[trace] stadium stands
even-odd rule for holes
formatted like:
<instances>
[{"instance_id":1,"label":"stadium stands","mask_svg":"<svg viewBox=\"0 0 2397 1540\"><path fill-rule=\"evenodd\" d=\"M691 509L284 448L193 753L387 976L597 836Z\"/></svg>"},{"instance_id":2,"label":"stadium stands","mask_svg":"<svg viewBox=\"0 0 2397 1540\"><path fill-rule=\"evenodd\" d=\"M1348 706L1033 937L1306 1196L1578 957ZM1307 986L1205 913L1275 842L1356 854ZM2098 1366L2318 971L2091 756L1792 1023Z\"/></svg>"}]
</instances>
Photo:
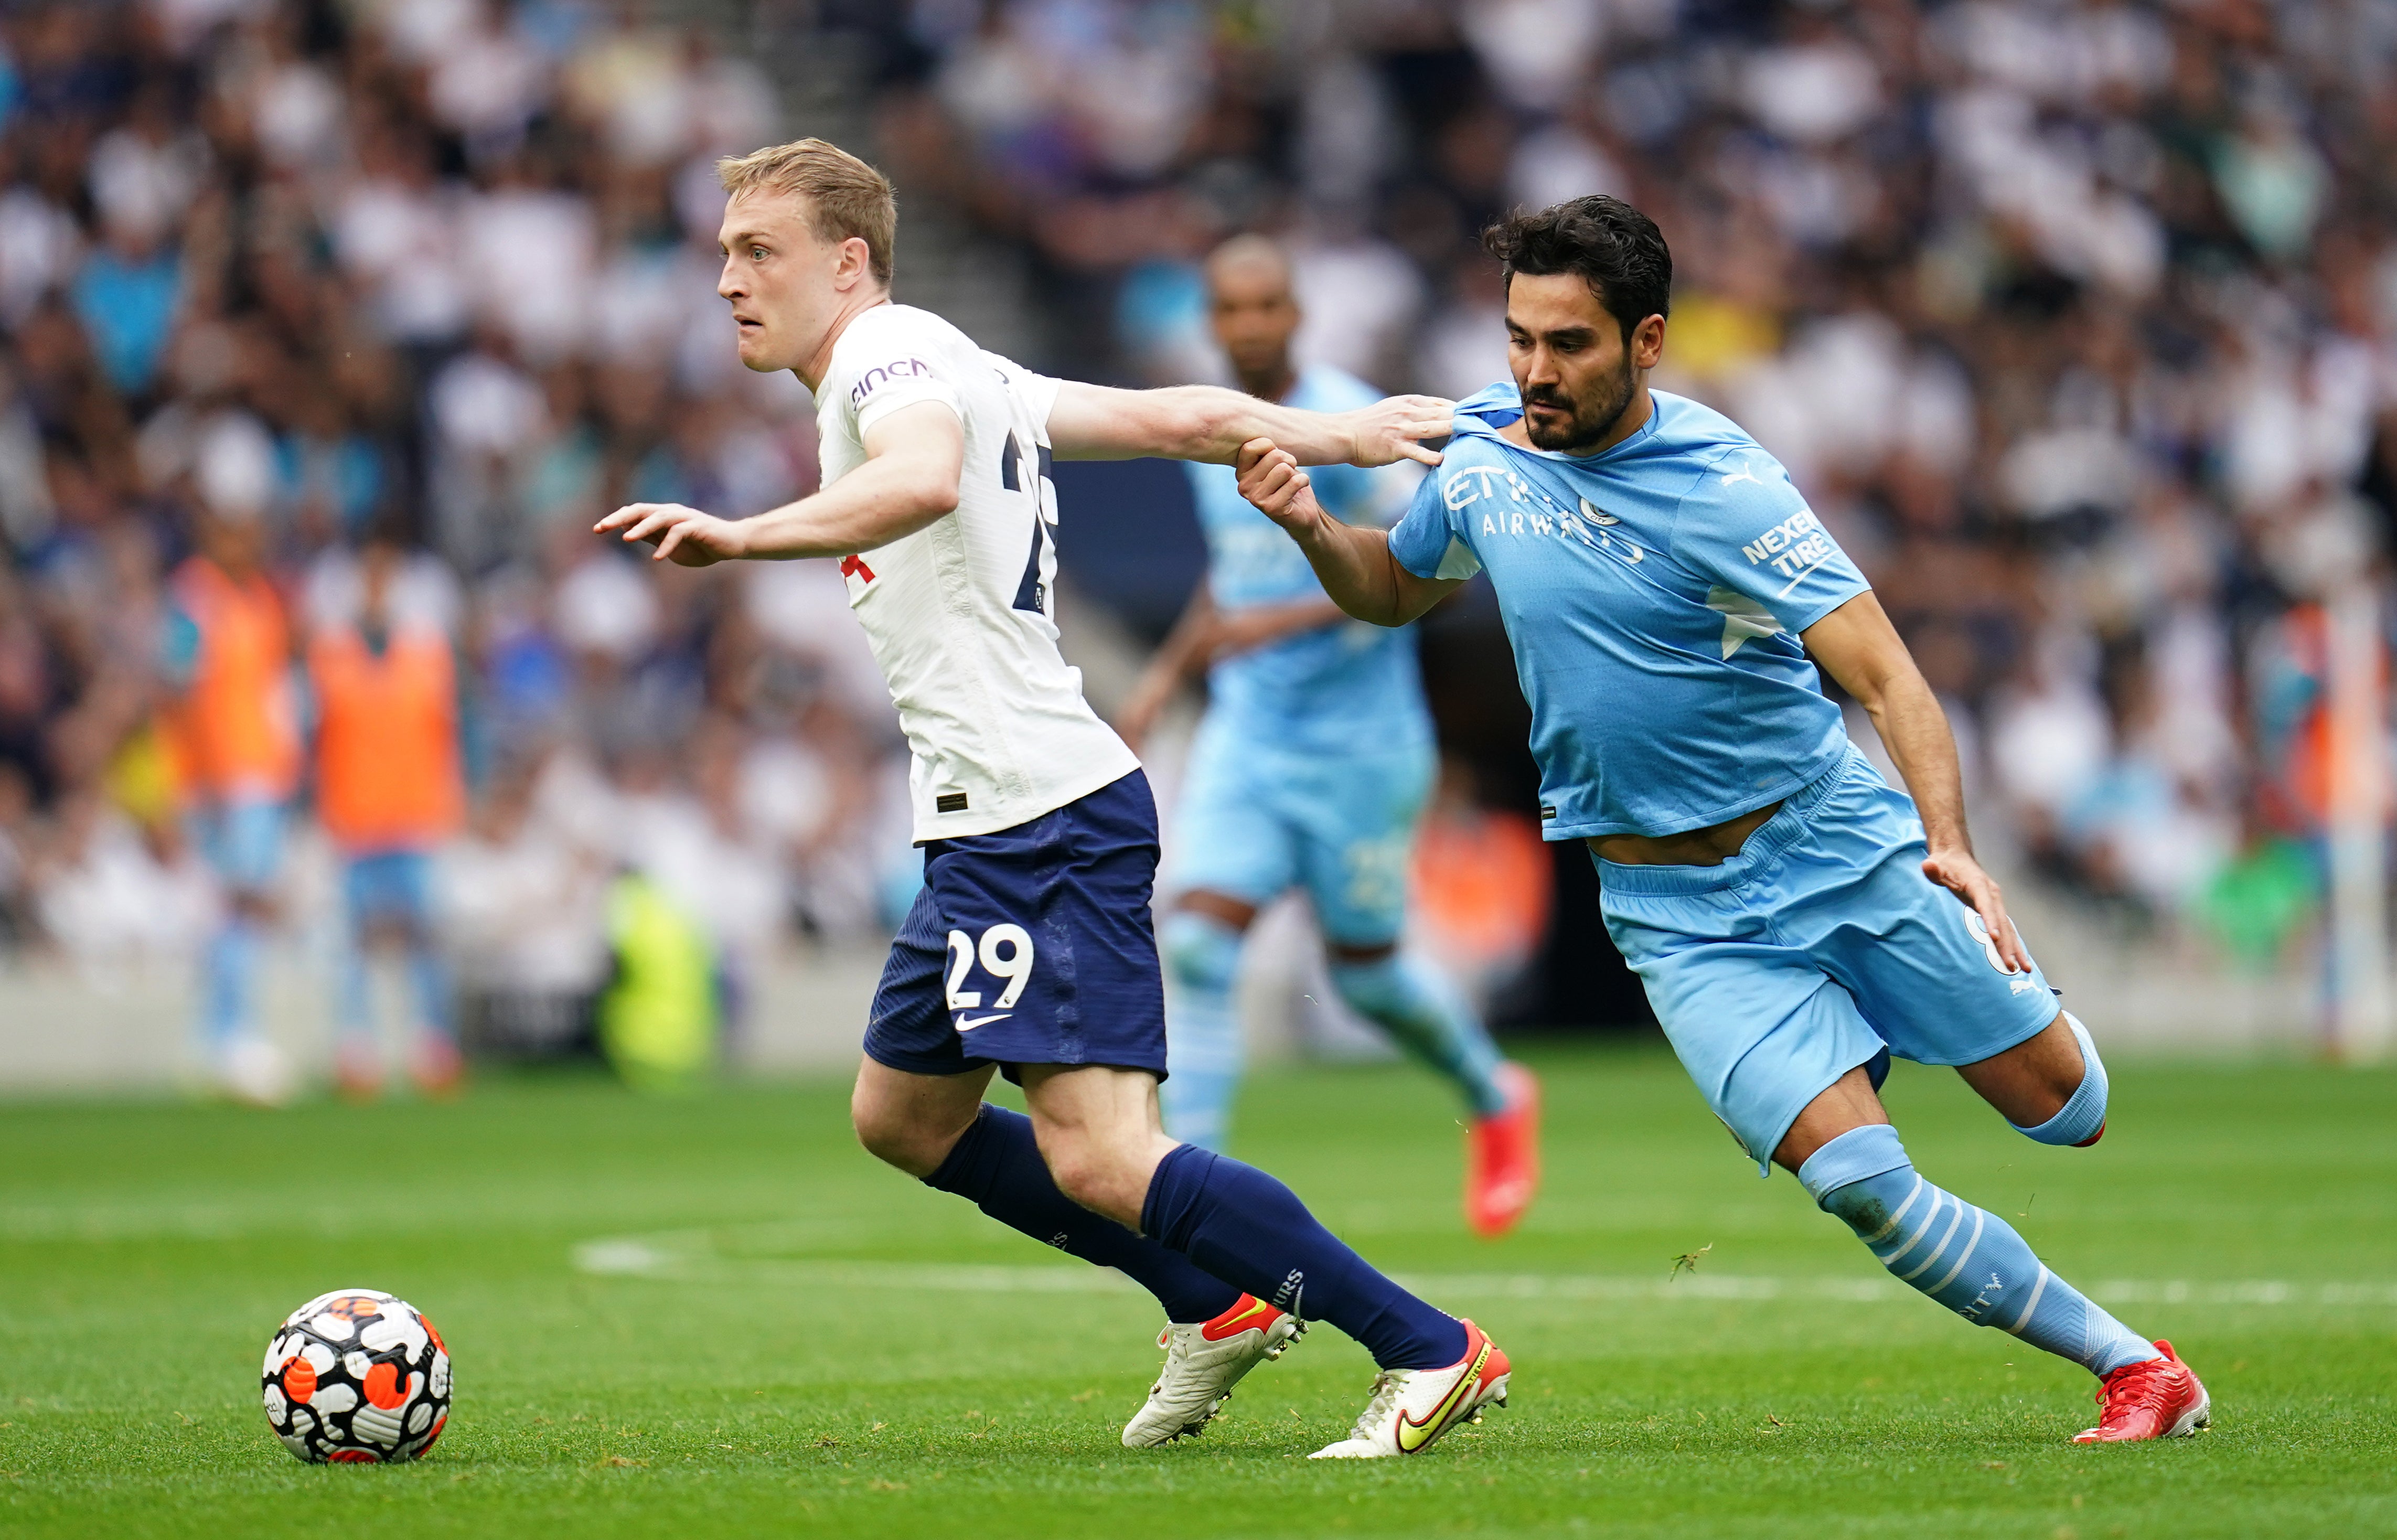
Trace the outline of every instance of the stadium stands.
<instances>
[{"instance_id":1,"label":"stadium stands","mask_svg":"<svg viewBox=\"0 0 2397 1540\"><path fill-rule=\"evenodd\" d=\"M1208 376L1193 261L1229 229L1274 230L1298 251L1311 350L1393 387L1466 392L1503 372L1495 279L1474 232L1508 205L1608 189L1655 213L1680 259L1666 384L1721 404L1789 463L1906 628L1967 741L1980 819L2062 889L2246 967L2289 963L2319 904L2328 596L2382 577L2397 501L2397 32L2385 7L2323 3L1734 5L1668 0L1381 0L1287 7L1040 0L607 7L572 0L131 0L8 7L0 28L0 935L103 972L142 957L181 964L214 928L221 886L187 838L162 717L178 701L168 583L212 502L256 507L296 636L351 618L367 530L397 527L420 545L391 602L462 649L465 759L481 801L462 869L515 871L550 895L540 934L460 933L468 984L512 998L593 986L601 888L620 865L643 870L702 921L730 974L758 973L795 927L835 937L875 931L904 878L904 751L836 582L807 564L740 573L649 572L585 537L591 516L635 497L756 512L812 484L812 427L797 384L736 368L713 300L714 156L793 132L871 133L902 192L901 292L978 326L1037 366L1131 382ZM321 928L330 860L303 831L282 910L290 933Z\"/></svg>"}]
</instances>

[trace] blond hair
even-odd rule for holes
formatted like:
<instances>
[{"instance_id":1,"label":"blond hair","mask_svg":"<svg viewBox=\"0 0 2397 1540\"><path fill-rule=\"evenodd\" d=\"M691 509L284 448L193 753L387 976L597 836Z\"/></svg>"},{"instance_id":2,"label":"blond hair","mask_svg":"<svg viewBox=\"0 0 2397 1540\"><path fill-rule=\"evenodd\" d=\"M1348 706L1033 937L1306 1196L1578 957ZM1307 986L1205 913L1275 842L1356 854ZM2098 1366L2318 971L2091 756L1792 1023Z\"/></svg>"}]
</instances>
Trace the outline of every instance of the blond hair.
<instances>
[{"instance_id":1,"label":"blond hair","mask_svg":"<svg viewBox=\"0 0 2397 1540\"><path fill-rule=\"evenodd\" d=\"M853 237L866 242L870 270L877 280L887 287L892 278L896 217L895 195L891 182L868 163L821 139L809 138L717 160L718 181L730 197L759 191L800 196L807 201L810 225L818 238L836 243Z\"/></svg>"}]
</instances>

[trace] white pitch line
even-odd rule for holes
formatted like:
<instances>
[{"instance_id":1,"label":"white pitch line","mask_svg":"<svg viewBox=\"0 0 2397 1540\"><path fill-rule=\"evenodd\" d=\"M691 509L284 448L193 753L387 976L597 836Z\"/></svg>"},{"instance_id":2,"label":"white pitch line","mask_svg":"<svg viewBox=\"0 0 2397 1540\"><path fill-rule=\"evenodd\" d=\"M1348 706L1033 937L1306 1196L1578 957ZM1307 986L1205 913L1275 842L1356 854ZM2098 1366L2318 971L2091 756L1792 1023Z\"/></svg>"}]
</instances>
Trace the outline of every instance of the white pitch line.
<instances>
[{"instance_id":1,"label":"white pitch line","mask_svg":"<svg viewBox=\"0 0 2397 1540\"><path fill-rule=\"evenodd\" d=\"M709 1252L660 1251L638 1239L618 1239L583 1243L573 1250L574 1265L579 1271L594 1275L689 1282L775 1282L819 1287L850 1287L864 1291L907 1289L956 1292L1113 1292L1137 1287L1113 1268L885 1263L834 1260L721 1257Z\"/></svg>"},{"instance_id":2,"label":"white pitch line","mask_svg":"<svg viewBox=\"0 0 2397 1540\"><path fill-rule=\"evenodd\" d=\"M733 1282L955 1292L1120 1292L1135 1287L1113 1269L1025 1265L969 1265L794 1258L726 1257L695 1246L660 1246L639 1238L613 1238L579 1244L572 1254L576 1270L596 1276L700 1283ZM1587 1274L1404 1274L1397 1280L1415 1292L1438 1299L1478 1299L1706 1302L1810 1299L1859 1303L1910 1297L1915 1292L1887 1279L1824 1277L1799 1278L1705 1274L1667 1278ZM2205 1282L2187 1280L2106 1280L2086 1291L2102 1303L2340 1307L2397 1306L2397 1283L2315 1283L2255 1279Z\"/></svg>"}]
</instances>

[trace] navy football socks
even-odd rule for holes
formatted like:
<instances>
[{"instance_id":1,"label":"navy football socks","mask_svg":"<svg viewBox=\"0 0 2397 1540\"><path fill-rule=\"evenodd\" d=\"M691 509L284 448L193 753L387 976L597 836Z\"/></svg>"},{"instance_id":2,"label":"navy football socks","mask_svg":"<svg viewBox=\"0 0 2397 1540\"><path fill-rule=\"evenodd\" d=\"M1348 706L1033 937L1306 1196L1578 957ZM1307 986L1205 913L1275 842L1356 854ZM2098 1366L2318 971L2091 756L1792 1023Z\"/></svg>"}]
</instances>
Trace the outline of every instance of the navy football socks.
<instances>
[{"instance_id":1,"label":"navy football socks","mask_svg":"<svg viewBox=\"0 0 2397 1540\"><path fill-rule=\"evenodd\" d=\"M1195 1145L1183 1144L1165 1157L1153 1177L1142 1217L1143 1231L1202 1268L1304 1319L1326 1319L1366 1347L1382 1369L1432 1369L1455 1364L1465 1356L1466 1339L1461 1323L1402 1290L1328 1231L1284 1184L1259 1170Z\"/></svg>"},{"instance_id":2,"label":"navy football socks","mask_svg":"<svg viewBox=\"0 0 2397 1540\"><path fill-rule=\"evenodd\" d=\"M1210 1320L1234 1305L1242 1291L1206 1272L1192 1260L1069 1200L1056 1185L1038 1149L1031 1120L1022 1114L987 1103L926 1185L971 1199L985 1214L1036 1239L1093 1264L1119 1269L1155 1294L1172 1322L1186 1324Z\"/></svg>"}]
</instances>

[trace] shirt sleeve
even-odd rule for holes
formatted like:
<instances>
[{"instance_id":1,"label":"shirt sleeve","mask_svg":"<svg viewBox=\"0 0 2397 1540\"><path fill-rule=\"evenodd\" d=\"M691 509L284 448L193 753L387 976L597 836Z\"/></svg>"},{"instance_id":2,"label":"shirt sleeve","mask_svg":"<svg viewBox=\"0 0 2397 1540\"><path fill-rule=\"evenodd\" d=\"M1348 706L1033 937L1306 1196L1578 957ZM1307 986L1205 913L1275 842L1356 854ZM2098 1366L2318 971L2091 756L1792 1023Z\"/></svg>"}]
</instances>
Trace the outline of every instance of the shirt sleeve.
<instances>
[{"instance_id":1,"label":"shirt sleeve","mask_svg":"<svg viewBox=\"0 0 2397 1540\"><path fill-rule=\"evenodd\" d=\"M1751 601L1791 633L1800 633L1870 586L1815 515L1777 462L1759 449L1733 449L1712 464L1683 500L1673 535L1673 555L1718 584Z\"/></svg>"},{"instance_id":2,"label":"shirt sleeve","mask_svg":"<svg viewBox=\"0 0 2397 1540\"><path fill-rule=\"evenodd\" d=\"M840 392L841 409L852 419L861 442L875 424L894 411L927 401L939 401L963 420L962 403L955 382L945 377L951 367L933 337L924 334L901 317L878 324L852 353L853 361L827 383Z\"/></svg>"},{"instance_id":3,"label":"shirt sleeve","mask_svg":"<svg viewBox=\"0 0 2397 1540\"><path fill-rule=\"evenodd\" d=\"M1047 442L1046 423L1054 406L1061 383L1060 379L1037 373L1001 355L984 351L984 359L998 371L1008 386L1029 408L1033 420L1041 424L1042 441Z\"/></svg>"},{"instance_id":4,"label":"shirt sleeve","mask_svg":"<svg viewBox=\"0 0 2397 1540\"><path fill-rule=\"evenodd\" d=\"M1452 462L1422 478L1406 513L1389 535L1392 555L1406 570L1420 578L1460 581L1471 578L1482 570L1478 556L1453 523L1442 489L1448 477L1467 473Z\"/></svg>"}]
</instances>

